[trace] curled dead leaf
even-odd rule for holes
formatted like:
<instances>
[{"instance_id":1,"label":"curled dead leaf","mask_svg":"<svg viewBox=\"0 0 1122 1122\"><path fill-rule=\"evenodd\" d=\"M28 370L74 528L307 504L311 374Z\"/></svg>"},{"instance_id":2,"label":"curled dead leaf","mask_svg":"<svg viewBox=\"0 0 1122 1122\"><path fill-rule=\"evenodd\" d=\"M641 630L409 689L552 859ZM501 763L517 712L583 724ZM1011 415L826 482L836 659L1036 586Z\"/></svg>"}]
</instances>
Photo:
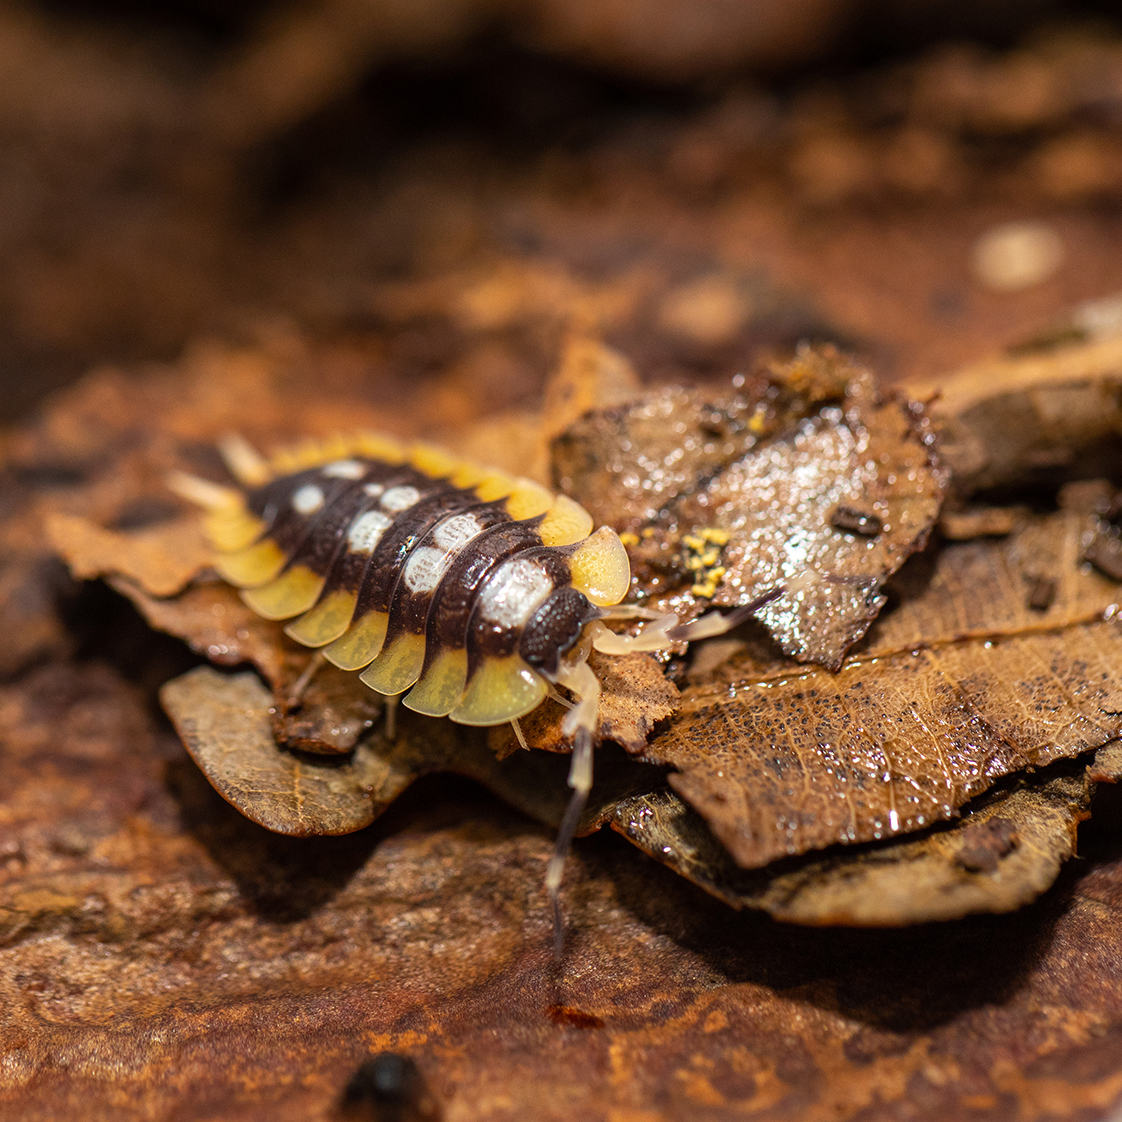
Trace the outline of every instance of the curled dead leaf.
<instances>
[{"instance_id":1,"label":"curled dead leaf","mask_svg":"<svg viewBox=\"0 0 1122 1122\"><path fill-rule=\"evenodd\" d=\"M1080 337L1054 349L996 358L964 368L942 378L908 384L906 390L920 400L931 400L932 420L941 433L940 451L954 475L956 489L964 494L1014 483L1024 484L1075 465L1083 452L1122 433L1122 338L1110 337L1085 341Z\"/></svg>"},{"instance_id":2,"label":"curled dead leaf","mask_svg":"<svg viewBox=\"0 0 1122 1122\"><path fill-rule=\"evenodd\" d=\"M89 519L80 516L58 513L47 515L46 530L52 546L65 559L75 577L89 578L110 574L119 575L136 583L154 597L169 597L181 592L194 577L209 565L213 552L206 541L199 519L192 517L181 517L152 528L129 533L107 530Z\"/></svg>"},{"instance_id":3,"label":"curled dead leaf","mask_svg":"<svg viewBox=\"0 0 1122 1122\"><path fill-rule=\"evenodd\" d=\"M396 738L389 742L381 729L369 733L347 757L307 756L279 747L273 734L273 696L252 671L229 676L204 665L165 684L160 693L161 701L193 759L219 793L245 816L274 832L298 836L345 834L367 826L418 776L447 768L451 760L467 755L492 759L482 737L443 721L430 721L404 712Z\"/></svg>"},{"instance_id":4,"label":"curled dead leaf","mask_svg":"<svg viewBox=\"0 0 1122 1122\"><path fill-rule=\"evenodd\" d=\"M663 790L621 801L614 810L610 824L640 848L732 906L762 909L780 920L802 924L882 927L951 920L973 913L1012 911L1032 901L1053 884L1063 863L1075 853L1077 824L1088 816L1094 785L1082 769L1068 767L1056 774L1021 781L994 797L984 796L965 810L960 822L910 836L752 870L740 869L710 832L702 818L671 791Z\"/></svg>"}]
</instances>

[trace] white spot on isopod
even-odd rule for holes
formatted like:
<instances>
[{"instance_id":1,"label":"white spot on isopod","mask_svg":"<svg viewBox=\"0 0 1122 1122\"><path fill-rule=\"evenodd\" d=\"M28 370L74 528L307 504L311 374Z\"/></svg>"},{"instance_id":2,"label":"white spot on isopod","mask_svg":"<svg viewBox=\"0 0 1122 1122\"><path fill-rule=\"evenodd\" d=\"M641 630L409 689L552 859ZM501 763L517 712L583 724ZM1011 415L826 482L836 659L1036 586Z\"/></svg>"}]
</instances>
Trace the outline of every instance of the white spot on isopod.
<instances>
[{"instance_id":1,"label":"white spot on isopod","mask_svg":"<svg viewBox=\"0 0 1122 1122\"><path fill-rule=\"evenodd\" d=\"M471 514L461 514L446 518L436 526L433 532L433 540L436 546L449 552L457 550L481 532L482 528L477 518Z\"/></svg>"},{"instance_id":2,"label":"white spot on isopod","mask_svg":"<svg viewBox=\"0 0 1122 1122\"><path fill-rule=\"evenodd\" d=\"M308 484L299 488L292 496L292 506L300 515L310 515L322 507L325 499L324 493L321 488L313 484Z\"/></svg>"},{"instance_id":3,"label":"white spot on isopod","mask_svg":"<svg viewBox=\"0 0 1122 1122\"><path fill-rule=\"evenodd\" d=\"M367 511L356 518L352 523L347 533L348 545L353 552L362 553L369 553L373 551L385 531L392 523L392 519L377 511Z\"/></svg>"},{"instance_id":4,"label":"white spot on isopod","mask_svg":"<svg viewBox=\"0 0 1122 1122\"><path fill-rule=\"evenodd\" d=\"M403 571L403 580L412 593L427 593L435 590L446 568L449 557L445 551L428 546L414 548Z\"/></svg>"},{"instance_id":5,"label":"white spot on isopod","mask_svg":"<svg viewBox=\"0 0 1122 1122\"><path fill-rule=\"evenodd\" d=\"M487 582L480 596L480 611L484 619L505 628L522 626L553 590L553 582L546 572L533 562L525 558L514 558L504 563Z\"/></svg>"},{"instance_id":6,"label":"white spot on isopod","mask_svg":"<svg viewBox=\"0 0 1122 1122\"><path fill-rule=\"evenodd\" d=\"M323 468L323 475L332 478L356 480L362 477L366 471L366 466L359 461L351 459L344 459L329 464Z\"/></svg>"},{"instance_id":7,"label":"white spot on isopod","mask_svg":"<svg viewBox=\"0 0 1122 1122\"><path fill-rule=\"evenodd\" d=\"M432 533L433 544L415 548L410 555L403 573L403 578L408 588L415 593L427 593L435 590L451 561L462 548L482 531L482 526L473 514L461 514L447 517L435 527Z\"/></svg>"},{"instance_id":8,"label":"white spot on isopod","mask_svg":"<svg viewBox=\"0 0 1122 1122\"><path fill-rule=\"evenodd\" d=\"M415 487L406 485L393 487L386 491L382 497L381 504L384 509L397 512L410 508L417 503L420 497L420 493Z\"/></svg>"}]
</instances>

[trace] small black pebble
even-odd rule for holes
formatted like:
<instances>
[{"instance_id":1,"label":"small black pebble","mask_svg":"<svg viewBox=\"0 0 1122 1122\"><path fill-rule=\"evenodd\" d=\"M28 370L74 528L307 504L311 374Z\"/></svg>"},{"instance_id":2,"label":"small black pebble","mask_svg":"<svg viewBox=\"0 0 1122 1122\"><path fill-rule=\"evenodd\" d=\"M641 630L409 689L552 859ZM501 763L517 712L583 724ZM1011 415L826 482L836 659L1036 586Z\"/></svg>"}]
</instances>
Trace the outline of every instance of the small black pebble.
<instances>
[{"instance_id":1,"label":"small black pebble","mask_svg":"<svg viewBox=\"0 0 1122 1122\"><path fill-rule=\"evenodd\" d=\"M374 1122L435 1122L439 1117L439 1110L415 1061L408 1057L386 1052L365 1060L350 1079L344 1091L341 1105L344 1118Z\"/></svg>"},{"instance_id":2,"label":"small black pebble","mask_svg":"<svg viewBox=\"0 0 1122 1122\"><path fill-rule=\"evenodd\" d=\"M876 537L883 531L883 524L880 518L874 514L861 511L847 506L839 505L831 514L830 523L833 528L867 537Z\"/></svg>"}]
</instances>

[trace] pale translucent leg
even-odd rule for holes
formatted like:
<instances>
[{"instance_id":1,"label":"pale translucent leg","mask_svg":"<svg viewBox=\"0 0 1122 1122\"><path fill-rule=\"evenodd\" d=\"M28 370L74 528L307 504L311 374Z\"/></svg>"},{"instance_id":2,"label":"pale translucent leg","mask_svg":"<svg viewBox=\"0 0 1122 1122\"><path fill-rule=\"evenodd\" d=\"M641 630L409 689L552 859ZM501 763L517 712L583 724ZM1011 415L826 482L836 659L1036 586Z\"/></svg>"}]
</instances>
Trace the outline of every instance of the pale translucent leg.
<instances>
[{"instance_id":1,"label":"pale translucent leg","mask_svg":"<svg viewBox=\"0 0 1122 1122\"><path fill-rule=\"evenodd\" d=\"M781 586L728 613L712 611L686 624L679 624L677 616L672 614L657 616L634 636L622 635L611 632L599 619L588 626L593 639L593 647L602 653L616 655L663 650L678 642L691 642L724 634L743 623L762 607L784 594L789 589ZM604 613L603 618L634 618L638 614L621 615L613 608Z\"/></svg>"},{"instance_id":2,"label":"pale translucent leg","mask_svg":"<svg viewBox=\"0 0 1122 1122\"><path fill-rule=\"evenodd\" d=\"M191 502L204 509L216 512L233 509L241 504L241 494L232 488L220 485L186 472L174 471L166 478L169 489Z\"/></svg>"},{"instance_id":3,"label":"pale translucent leg","mask_svg":"<svg viewBox=\"0 0 1122 1122\"><path fill-rule=\"evenodd\" d=\"M601 617L620 620L635 619L658 619L664 617L666 613L653 609L637 605L625 604L618 604L603 610Z\"/></svg>"},{"instance_id":4,"label":"pale translucent leg","mask_svg":"<svg viewBox=\"0 0 1122 1122\"><path fill-rule=\"evenodd\" d=\"M599 708L600 684L587 662L582 661L561 671L558 682L573 692L578 702L566 715L562 724L562 732L574 740L568 782L573 792L566 808L546 874L546 887L550 897L554 924L554 957L559 962L562 956L564 932L560 900L560 888L565 861L592 786L593 776L593 747Z\"/></svg>"},{"instance_id":5,"label":"pale translucent leg","mask_svg":"<svg viewBox=\"0 0 1122 1122\"><path fill-rule=\"evenodd\" d=\"M548 688L548 696L553 700L567 709L573 709L575 704L557 691L551 684Z\"/></svg>"},{"instance_id":6,"label":"pale translucent leg","mask_svg":"<svg viewBox=\"0 0 1122 1122\"><path fill-rule=\"evenodd\" d=\"M385 736L388 741L393 742L396 738L396 718L397 708L400 701L401 695L383 695L385 706Z\"/></svg>"},{"instance_id":7,"label":"pale translucent leg","mask_svg":"<svg viewBox=\"0 0 1122 1122\"><path fill-rule=\"evenodd\" d=\"M520 725L518 718L513 718L510 722L516 737L522 749L529 750L529 746Z\"/></svg>"},{"instance_id":8,"label":"pale translucent leg","mask_svg":"<svg viewBox=\"0 0 1122 1122\"><path fill-rule=\"evenodd\" d=\"M218 450L230 473L242 484L249 487L258 486L268 481L272 474L267 462L245 438L234 432L221 437L217 443Z\"/></svg>"},{"instance_id":9,"label":"pale translucent leg","mask_svg":"<svg viewBox=\"0 0 1122 1122\"><path fill-rule=\"evenodd\" d=\"M307 665L300 675L292 685L287 701L288 707L294 707L299 704L305 691L312 680L325 661L323 654L317 651L311 656Z\"/></svg>"}]
</instances>

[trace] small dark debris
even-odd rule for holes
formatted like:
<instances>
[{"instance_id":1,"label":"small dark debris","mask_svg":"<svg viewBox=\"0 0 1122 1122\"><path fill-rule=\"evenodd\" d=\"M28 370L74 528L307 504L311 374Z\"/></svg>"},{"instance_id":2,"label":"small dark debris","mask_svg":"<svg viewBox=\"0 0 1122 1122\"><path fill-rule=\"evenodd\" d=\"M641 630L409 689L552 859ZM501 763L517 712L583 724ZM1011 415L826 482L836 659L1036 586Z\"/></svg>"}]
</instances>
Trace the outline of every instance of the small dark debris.
<instances>
[{"instance_id":1,"label":"small dark debris","mask_svg":"<svg viewBox=\"0 0 1122 1122\"><path fill-rule=\"evenodd\" d=\"M569 1006L555 1004L549 1006L547 1012L550 1018L555 1024L582 1029L599 1029L605 1026L604 1020L597 1016Z\"/></svg>"},{"instance_id":2,"label":"small dark debris","mask_svg":"<svg viewBox=\"0 0 1122 1122\"><path fill-rule=\"evenodd\" d=\"M880 535L883 529L882 520L876 515L839 504L832 513L830 517L830 523L833 528L867 537L875 537Z\"/></svg>"},{"instance_id":3,"label":"small dark debris","mask_svg":"<svg viewBox=\"0 0 1122 1122\"><path fill-rule=\"evenodd\" d=\"M143 529L173 520L182 513L182 507L172 501L152 496L146 496L129 503L122 509L109 527L113 530L125 532Z\"/></svg>"},{"instance_id":4,"label":"small dark debris","mask_svg":"<svg viewBox=\"0 0 1122 1122\"><path fill-rule=\"evenodd\" d=\"M365 1060L349 1081L342 1096L340 1116L347 1120L377 1122L435 1122L440 1116L439 1107L415 1061L409 1057L386 1052Z\"/></svg>"},{"instance_id":5,"label":"small dark debris","mask_svg":"<svg viewBox=\"0 0 1122 1122\"><path fill-rule=\"evenodd\" d=\"M1122 581L1122 540L1114 534L1098 533L1084 553L1084 559L1105 575L1116 581Z\"/></svg>"},{"instance_id":6,"label":"small dark debris","mask_svg":"<svg viewBox=\"0 0 1122 1122\"><path fill-rule=\"evenodd\" d=\"M957 862L965 871L991 873L995 871L1000 861L1018 846L1019 838L1014 821L996 815L987 821L967 829L964 833L964 845L955 858Z\"/></svg>"},{"instance_id":7,"label":"small dark debris","mask_svg":"<svg viewBox=\"0 0 1122 1122\"><path fill-rule=\"evenodd\" d=\"M1025 576L1028 587L1026 599L1026 606L1033 611L1044 612L1052 605L1057 591L1057 580L1039 575L1034 574Z\"/></svg>"}]
</instances>

